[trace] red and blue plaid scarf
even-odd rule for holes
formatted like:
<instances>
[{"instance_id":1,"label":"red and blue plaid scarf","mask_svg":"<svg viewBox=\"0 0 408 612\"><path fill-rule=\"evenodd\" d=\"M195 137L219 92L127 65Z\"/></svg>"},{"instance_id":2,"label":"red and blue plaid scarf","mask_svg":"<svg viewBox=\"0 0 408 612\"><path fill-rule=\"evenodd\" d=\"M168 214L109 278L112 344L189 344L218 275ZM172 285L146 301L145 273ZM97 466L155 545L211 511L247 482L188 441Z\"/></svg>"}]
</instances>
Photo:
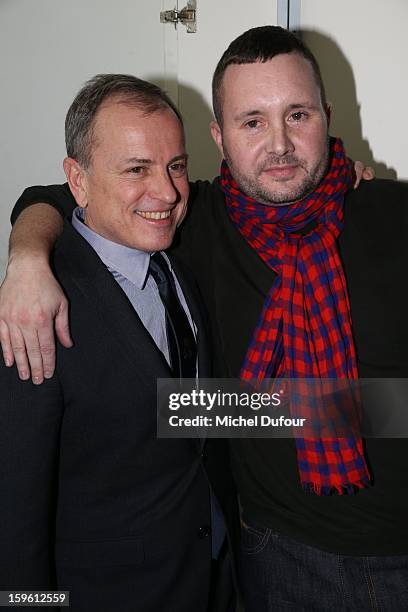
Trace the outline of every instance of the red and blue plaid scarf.
<instances>
[{"instance_id":1,"label":"red and blue plaid scarf","mask_svg":"<svg viewBox=\"0 0 408 612\"><path fill-rule=\"evenodd\" d=\"M345 194L352 186L353 168L339 139L331 139L329 171L313 193L292 204L276 207L262 204L242 193L224 161L221 168L221 185L226 197L227 210L230 218L245 239L261 258L277 275L266 299L240 374L243 380L262 380L269 377L358 379L357 363L352 331L351 315L345 277L337 247L337 239L343 227L343 207ZM346 437L334 438L296 438L299 475L303 488L321 495L350 493L369 484L370 478L364 457L361 437ZM312 223L313 229L306 229Z\"/></svg>"}]
</instances>

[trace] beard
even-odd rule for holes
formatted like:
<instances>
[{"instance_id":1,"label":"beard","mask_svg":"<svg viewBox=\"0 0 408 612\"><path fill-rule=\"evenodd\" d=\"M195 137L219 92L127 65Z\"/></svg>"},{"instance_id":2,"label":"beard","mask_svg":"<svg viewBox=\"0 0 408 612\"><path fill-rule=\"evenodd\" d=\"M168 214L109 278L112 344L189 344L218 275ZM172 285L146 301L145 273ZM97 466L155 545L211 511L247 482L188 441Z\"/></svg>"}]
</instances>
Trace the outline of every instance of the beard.
<instances>
[{"instance_id":1,"label":"beard","mask_svg":"<svg viewBox=\"0 0 408 612\"><path fill-rule=\"evenodd\" d=\"M242 192L253 198L260 203L271 206L284 206L300 200L314 191L325 175L327 171L329 163L329 136L327 140L327 145L322 156L311 169L309 168L306 161L298 158L294 155L290 154L280 157L271 155L257 168L256 173L253 177L242 174L239 169L235 166L227 149L223 148L224 156L233 177ZM304 178L291 188L285 188L285 180L281 180L282 186L270 187L263 185L259 179L260 175L268 168L272 166L278 166L283 167L286 165L296 165L304 170Z\"/></svg>"}]
</instances>

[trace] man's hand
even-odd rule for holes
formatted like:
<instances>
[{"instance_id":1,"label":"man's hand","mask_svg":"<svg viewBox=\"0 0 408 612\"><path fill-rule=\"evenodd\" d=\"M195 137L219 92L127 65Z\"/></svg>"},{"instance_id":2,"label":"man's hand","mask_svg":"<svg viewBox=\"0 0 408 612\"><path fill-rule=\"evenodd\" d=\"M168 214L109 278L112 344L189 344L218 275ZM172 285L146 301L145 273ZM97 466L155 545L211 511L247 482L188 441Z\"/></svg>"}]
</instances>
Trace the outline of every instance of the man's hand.
<instances>
[{"instance_id":1,"label":"man's hand","mask_svg":"<svg viewBox=\"0 0 408 612\"><path fill-rule=\"evenodd\" d=\"M354 185L354 189L357 189L362 179L367 180L371 180L375 178L375 172L373 168L369 166L365 166L363 162L357 160L354 164L355 180Z\"/></svg>"},{"instance_id":2,"label":"man's hand","mask_svg":"<svg viewBox=\"0 0 408 612\"><path fill-rule=\"evenodd\" d=\"M68 348L72 346L68 323L68 302L61 288L55 279L47 262L41 259L37 260L32 256L28 258L21 257L10 260L6 277L0 289L0 338L5 364L10 367L16 362L20 378L24 380L30 378L30 369L34 384L41 384L44 378L52 378L55 366L55 355L54 320L56 333L61 344Z\"/></svg>"}]
</instances>

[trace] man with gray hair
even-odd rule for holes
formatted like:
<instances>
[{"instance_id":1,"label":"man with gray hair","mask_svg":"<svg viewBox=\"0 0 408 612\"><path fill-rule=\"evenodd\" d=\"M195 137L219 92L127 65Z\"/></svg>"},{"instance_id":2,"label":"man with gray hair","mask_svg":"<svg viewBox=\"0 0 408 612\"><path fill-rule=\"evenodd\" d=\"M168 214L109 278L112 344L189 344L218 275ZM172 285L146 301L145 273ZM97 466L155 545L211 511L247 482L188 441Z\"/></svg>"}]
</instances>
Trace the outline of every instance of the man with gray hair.
<instances>
[{"instance_id":1,"label":"man with gray hair","mask_svg":"<svg viewBox=\"0 0 408 612\"><path fill-rule=\"evenodd\" d=\"M225 527L203 463L214 461L212 452L202 440L156 439L156 378L211 376L211 367L205 320L195 286L188 273L162 252L170 246L177 227L185 216L189 189L183 127L178 111L162 90L150 83L125 75L99 75L90 80L79 92L67 113L65 173L77 206L63 230L52 257L52 267L68 298L74 348L58 345L56 375L40 386L20 381L13 370L0 365L1 410L0 415L0 495L2 502L0 529L0 590L70 590L70 609L77 611L134 612L228 610L233 598L226 562L225 569L226 582L219 581L214 569L226 558ZM221 475L227 463L221 453L213 486L227 496L229 484Z\"/></svg>"}]
</instances>

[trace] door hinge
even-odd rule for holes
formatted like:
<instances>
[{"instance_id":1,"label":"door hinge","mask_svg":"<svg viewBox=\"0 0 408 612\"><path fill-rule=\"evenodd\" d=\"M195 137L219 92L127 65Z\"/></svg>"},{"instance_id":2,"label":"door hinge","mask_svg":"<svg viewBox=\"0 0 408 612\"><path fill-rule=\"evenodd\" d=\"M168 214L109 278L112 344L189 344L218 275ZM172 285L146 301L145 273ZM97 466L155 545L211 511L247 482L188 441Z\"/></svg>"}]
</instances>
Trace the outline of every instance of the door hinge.
<instances>
[{"instance_id":1,"label":"door hinge","mask_svg":"<svg viewBox=\"0 0 408 612\"><path fill-rule=\"evenodd\" d=\"M179 22L186 26L187 30L187 33L197 33L196 10L196 0L189 0L184 8L179 11L175 8L174 10L165 10L160 13L160 23L173 23L176 29Z\"/></svg>"}]
</instances>

